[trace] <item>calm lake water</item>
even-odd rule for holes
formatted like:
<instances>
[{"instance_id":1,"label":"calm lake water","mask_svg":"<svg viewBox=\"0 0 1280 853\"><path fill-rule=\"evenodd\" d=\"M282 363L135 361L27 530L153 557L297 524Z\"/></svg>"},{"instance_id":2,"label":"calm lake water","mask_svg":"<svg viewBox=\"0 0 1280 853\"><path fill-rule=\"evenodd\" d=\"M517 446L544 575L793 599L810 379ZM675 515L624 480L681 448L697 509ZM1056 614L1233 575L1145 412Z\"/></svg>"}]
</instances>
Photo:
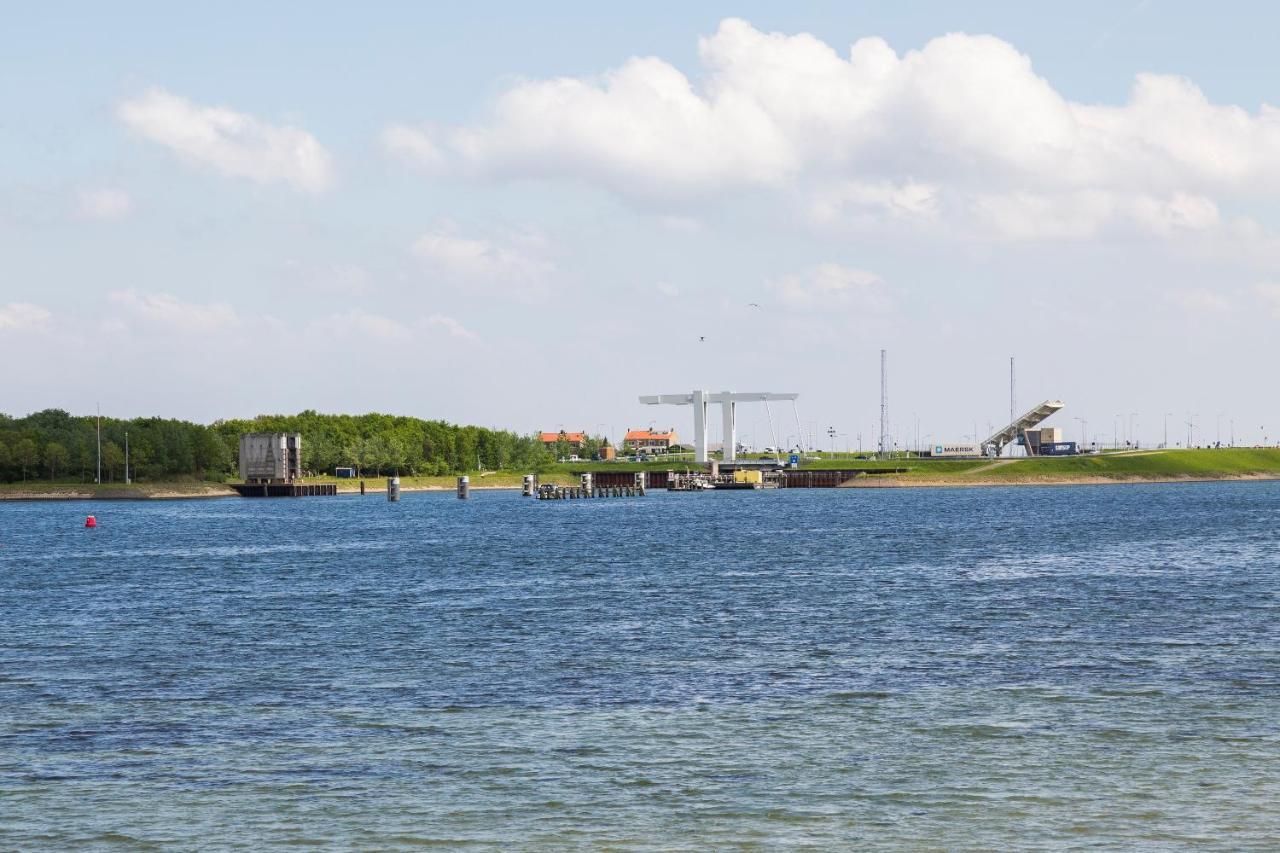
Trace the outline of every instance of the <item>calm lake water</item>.
<instances>
[{"instance_id":1,"label":"calm lake water","mask_svg":"<svg viewBox=\"0 0 1280 853\"><path fill-rule=\"evenodd\" d=\"M397 506L379 497L107 503L0 503L0 848L277 846L643 849L1177 847L1276 848L1280 837L1280 484L1222 484L950 490L801 490L539 503L512 493L407 494Z\"/></svg>"}]
</instances>

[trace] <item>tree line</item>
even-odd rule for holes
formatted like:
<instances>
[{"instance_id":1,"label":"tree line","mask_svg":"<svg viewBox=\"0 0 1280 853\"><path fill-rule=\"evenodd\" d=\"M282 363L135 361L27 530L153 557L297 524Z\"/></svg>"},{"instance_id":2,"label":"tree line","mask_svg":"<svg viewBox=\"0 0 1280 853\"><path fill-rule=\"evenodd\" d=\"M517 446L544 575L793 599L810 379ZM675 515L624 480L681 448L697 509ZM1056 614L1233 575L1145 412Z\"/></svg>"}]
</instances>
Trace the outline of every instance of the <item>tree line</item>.
<instances>
[{"instance_id":1,"label":"tree line","mask_svg":"<svg viewBox=\"0 0 1280 853\"><path fill-rule=\"evenodd\" d=\"M209 425L163 418L101 419L101 478L104 483L123 482L127 433L129 475L136 482L178 478L221 480L236 473L241 432L299 432L303 438L303 469L309 474L332 474L335 467L354 467L362 474L439 475L475 470L519 469L538 472L553 461L553 454L544 448L537 436L384 414L332 415L307 411L294 415L262 415L252 419L221 420ZM98 419L94 416L74 416L62 410L50 409L18 418L0 414L0 481L56 480L95 481L98 461Z\"/></svg>"}]
</instances>

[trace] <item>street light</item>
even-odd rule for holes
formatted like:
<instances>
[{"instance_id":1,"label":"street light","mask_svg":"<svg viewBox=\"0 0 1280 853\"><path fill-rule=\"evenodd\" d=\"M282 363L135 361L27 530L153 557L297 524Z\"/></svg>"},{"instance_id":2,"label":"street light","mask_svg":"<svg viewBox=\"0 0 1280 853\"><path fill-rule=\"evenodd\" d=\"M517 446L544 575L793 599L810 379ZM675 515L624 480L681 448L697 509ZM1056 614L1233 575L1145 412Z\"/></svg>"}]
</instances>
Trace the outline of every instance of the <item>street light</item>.
<instances>
[{"instance_id":1,"label":"street light","mask_svg":"<svg viewBox=\"0 0 1280 853\"><path fill-rule=\"evenodd\" d=\"M1129 413L1129 426L1128 439L1127 443L1131 443L1136 449L1137 444L1134 432L1133 418L1139 414L1137 413Z\"/></svg>"},{"instance_id":2,"label":"street light","mask_svg":"<svg viewBox=\"0 0 1280 853\"><path fill-rule=\"evenodd\" d=\"M1080 422L1082 431L1081 445L1084 446L1087 444L1087 419L1080 417L1074 417L1073 419Z\"/></svg>"},{"instance_id":3,"label":"street light","mask_svg":"<svg viewBox=\"0 0 1280 853\"><path fill-rule=\"evenodd\" d=\"M1163 430L1163 441L1162 448L1167 450L1168 444L1168 432L1167 427L1168 423L1168 419L1173 413L1164 413Z\"/></svg>"}]
</instances>

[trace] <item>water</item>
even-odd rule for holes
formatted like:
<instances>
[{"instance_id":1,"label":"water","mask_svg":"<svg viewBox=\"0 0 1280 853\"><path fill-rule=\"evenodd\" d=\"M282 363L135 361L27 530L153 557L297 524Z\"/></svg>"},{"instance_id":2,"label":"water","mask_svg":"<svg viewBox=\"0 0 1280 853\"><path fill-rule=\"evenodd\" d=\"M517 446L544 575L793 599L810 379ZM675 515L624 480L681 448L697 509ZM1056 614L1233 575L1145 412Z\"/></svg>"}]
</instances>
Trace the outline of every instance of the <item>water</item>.
<instances>
[{"instance_id":1,"label":"water","mask_svg":"<svg viewBox=\"0 0 1280 853\"><path fill-rule=\"evenodd\" d=\"M1280 841L1280 557L1276 547L1280 484L1225 484L952 490L814 490L650 496L644 499L540 502L505 493L406 495L398 505L377 497L117 503L0 503L0 847L271 846L643 849L1176 847L1275 848ZM80 527L91 510L101 527Z\"/></svg>"}]
</instances>

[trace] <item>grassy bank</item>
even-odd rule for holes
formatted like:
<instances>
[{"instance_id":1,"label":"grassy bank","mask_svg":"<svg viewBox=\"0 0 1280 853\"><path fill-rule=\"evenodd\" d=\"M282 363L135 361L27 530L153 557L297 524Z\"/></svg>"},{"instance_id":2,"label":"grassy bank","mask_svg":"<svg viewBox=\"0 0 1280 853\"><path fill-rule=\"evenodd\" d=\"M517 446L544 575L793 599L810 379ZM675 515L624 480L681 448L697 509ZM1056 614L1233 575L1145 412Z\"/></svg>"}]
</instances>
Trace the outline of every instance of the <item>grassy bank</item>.
<instances>
[{"instance_id":1,"label":"grassy bank","mask_svg":"<svg viewBox=\"0 0 1280 853\"><path fill-rule=\"evenodd\" d=\"M1280 478L1280 448L1233 448L1212 450L1133 451L1071 457L999 459L900 459L889 461L846 459L807 460L803 468L875 471L889 467L907 469L900 473L871 475L856 482L863 485L995 485L1240 479L1245 478ZM0 485L0 499L134 499L230 496L236 494L225 484L191 479L123 485L37 480ZM576 485L578 474L585 471L617 472L682 470L691 463L671 461L640 463L563 463L538 473L540 483ZM519 488L525 471L469 472L471 488ZM456 485L456 475L430 476L401 476L401 490L453 490ZM359 492L359 479L308 478L307 482L336 482L340 493ZM385 476L365 476L367 492L379 493L385 490Z\"/></svg>"},{"instance_id":2,"label":"grassy bank","mask_svg":"<svg viewBox=\"0 0 1280 853\"><path fill-rule=\"evenodd\" d=\"M993 483L1044 482L1209 479L1280 477L1280 448L1224 448L1220 449L1187 450L1177 449L1118 452L1070 457L1053 457L998 459L952 459L900 458L888 460L841 458L806 458L802 469L873 471L888 468L905 468L904 473L879 475L875 479L915 482ZM581 463L555 466L565 472L596 470L683 470L687 463L650 462L646 463Z\"/></svg>"}]
</instances>

